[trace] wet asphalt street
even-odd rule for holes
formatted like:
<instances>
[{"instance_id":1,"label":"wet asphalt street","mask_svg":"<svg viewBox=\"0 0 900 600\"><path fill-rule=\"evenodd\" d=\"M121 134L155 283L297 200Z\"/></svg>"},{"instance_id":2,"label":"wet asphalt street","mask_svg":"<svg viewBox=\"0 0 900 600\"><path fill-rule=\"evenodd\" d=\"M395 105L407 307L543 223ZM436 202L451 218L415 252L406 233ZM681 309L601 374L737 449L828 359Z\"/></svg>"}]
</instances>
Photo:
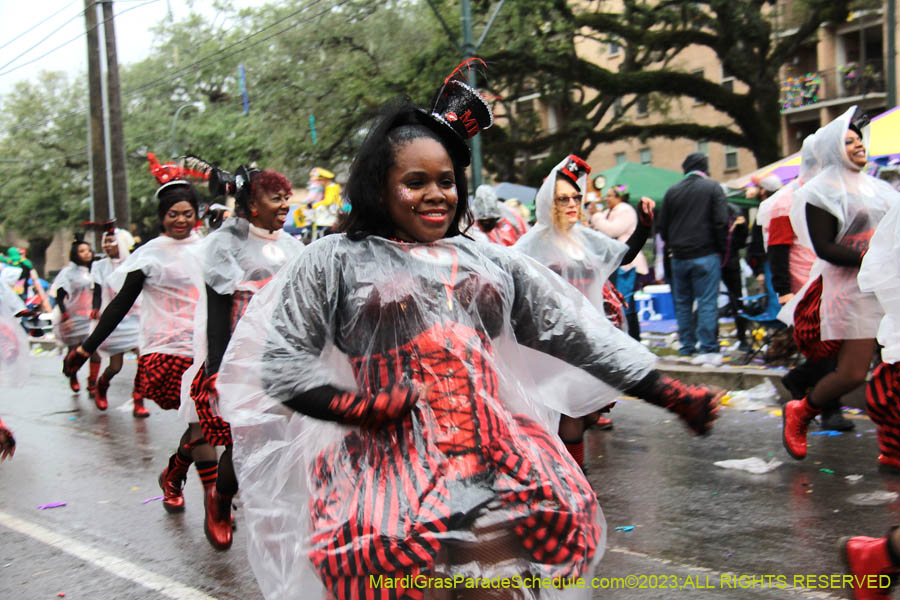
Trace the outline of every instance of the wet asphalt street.
<instances>
[{"instance_id":1,"label":"wet asphalt street","mask_svg":"<svg viewBox=\"0 0 900 600\"><path fill-rule=\"evenodd\" d=\"M834 544L839 537L853 534L882 535L890 524L900 522L900 475L881 474L876 465L877 447L873 424L862 415L854 416L855 431L838 436L812 435L808 459L794 462L781 448L779 407L748 413L724 407L712 436L696 439L664 411L637 401L623 399L613 411L614 430L587 434L588 476L598 494L609 527L607 551L597 571L598 585L632 588L596 591L593 597L644 600L663 598L849 598L836 577L844 572ZM98 413L84 391L73 396L60 372L61 358L54 353L31 358L32 375L22 389L0 388L0 414L19 439L16 457L0 465L0 600L157 600L162 598L257 600L262 598L246 559L240 510L234 547L225 553L213 550L203 535L202 487L192 469L186 486L186 512L173 516L162 511L156 479L184 429L177 416L148 403L152 417L136 421L125 406L136 364L130 360L110 389L110 410ZM769 474L758 475L719 468L714 461L754 457L785 462ZM66 506L39 510L37 506L64 501Z\"/></svg>"}]
</instances>

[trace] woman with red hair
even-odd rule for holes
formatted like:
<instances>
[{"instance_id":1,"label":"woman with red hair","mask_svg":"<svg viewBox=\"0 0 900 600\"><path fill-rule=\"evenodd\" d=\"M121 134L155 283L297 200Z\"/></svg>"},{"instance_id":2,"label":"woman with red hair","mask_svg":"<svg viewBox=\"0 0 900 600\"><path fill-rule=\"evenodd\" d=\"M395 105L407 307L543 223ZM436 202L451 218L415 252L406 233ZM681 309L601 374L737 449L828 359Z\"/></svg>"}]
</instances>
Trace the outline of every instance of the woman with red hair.
<instances>
[{"instance_id":1,"label":"woman with red hair","mask_svg":"<svg viewBox=\"0 0 900 600\"><path fill-rule=\"evenodd\" d=\"M205 440L212 446L224 446L225 450L219 458L215 485L206 488L206 515L204 529L208 540L215 549L226 550L232 545L231 501L239 488L232 461L232 438L230 426L220 415L215 383L221 362L232 333L251 299L278 271L282 266L299 254L303 244L284 232L283 227L289 211L288 200L292 193L290 181L279 172L242 167L237 170L235 196L236 216L228 219L198 245L203 281L195 284L206 291L206 302L199 305L195 315L194 364L182 380L183 388L190 383L190 394L181 394L193 400ZM192 411L187 399L180 410Z\"/></svg>"}]
</instances>

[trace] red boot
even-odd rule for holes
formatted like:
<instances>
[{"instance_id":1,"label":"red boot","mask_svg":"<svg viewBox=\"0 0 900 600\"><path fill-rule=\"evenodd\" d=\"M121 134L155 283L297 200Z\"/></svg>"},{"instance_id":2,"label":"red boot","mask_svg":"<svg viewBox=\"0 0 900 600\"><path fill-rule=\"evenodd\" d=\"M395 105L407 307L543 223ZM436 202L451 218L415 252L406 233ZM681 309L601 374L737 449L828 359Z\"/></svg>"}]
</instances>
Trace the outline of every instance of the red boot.
<instances>
[{"instance_id":1,"label":"red boot","mask_svg":"<svg viewBox=\"0 0 900 600\"><path fill-rule=\"evenodd\" d=\"M97 387L98 376L100 371L101 363L93 361L89 363L88 393L91 397L95 394Z\"/></svg>"},{"instance_id":2,"label":"red boot","mask_svg":"<svg viewBox=\"0 0 900 600\"><path fill-rule=\"evenodd\" d=\"M105 411L108 407L107 393L110 385L110 383L105 376L101 376L95 387L94 394L94 399L96 407L101 411Z\"/></svg>"},{"instance_id":3,"label":"red boot","mask_svg":"<svg viewBox=\"0 0 900 600\"><path fill-rule=\"evenodd\" d=\"M800 460L804 459L807 453L807 432L810 421L821 412L809 404L808 397L801 400L793 400L785 404L783 411L783 429L782 436L783 444L788 453L795 459Z\"/></svg>"},{"instance_id":4,"label":"red boot","mask_svg":"<svg viewBox=\"0 0 900 600\"><path fill-rule=\"evenodd\" d=\"M170 457L169 464L160 475L158 481L160 486L164 493L163 505L166 511L170 513L180 512L184 510L184 497L182 491L185 482L187 471L191 463L176 453Z\"/></svg>"},{"instance_id":5,"label":"red boot","mask_svg":"<svg viewBox=\"0 0 900 600\"><path fill-rule=\"evenodd\" d=\"M877 538L860 536L842 538L839 543L843 560L850 574L854 576L852 584L855 600L864 600L889 599L891 586L893 581L891 576L899 570L892 563L888 549L888 542L887 537Z\"/></svg>"},{"instance_id":6,"label":"red boot","mask_svg":"<svg viewBox=\"0 0 900 600\"><path fill-rule=\"evenodd\" d=\"M213 547L219 550L228 550L232 544L233 538L232 530L233 528L231 510L233 495L219 494L214 486L210 486L206 491L205 501L206 513L204 528L207 539Z\"/></svg>"},{"instance_id":7,"label":"red boot","mask_svg":"<svg viewBox=\"0 0 900 600\"><path fill-rule=\"evenodd\" d=\"M143 398L136 394L133 394L133 417L138 418L146 418L150 416L149 411L145 408Z\"/></svg>"},{"instance_id":8,"label":"red boot","mask_svg":"<svg viewBox=\"0 0 900 600\"><path fill-rule=\"evenodd\" d=\"M77 375L72 375L69 379L70 389L77 394L80 390L80 385L78 381Z\"/></svg>"}]
</instances>

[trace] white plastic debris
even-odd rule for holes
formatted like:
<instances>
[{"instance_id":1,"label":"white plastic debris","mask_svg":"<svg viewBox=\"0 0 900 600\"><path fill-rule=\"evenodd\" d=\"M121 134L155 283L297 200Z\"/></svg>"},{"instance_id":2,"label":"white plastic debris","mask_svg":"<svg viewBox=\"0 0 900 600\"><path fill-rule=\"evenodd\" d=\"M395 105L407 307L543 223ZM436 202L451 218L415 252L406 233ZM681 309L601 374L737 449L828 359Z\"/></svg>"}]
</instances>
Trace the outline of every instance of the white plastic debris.
<instances>
[{"instance_id":1,"label":"white plastic debris","mask_svg":"<svg viewBox=\"0 0 900 600\"><path fill-rule=\"evenodd\" d=\"M766 378L762 383L747 390L729 391L730 398L727 405L730 408L745 411L749 411L762 410L776 404L779 397L778 391L772 383L770 379Z\"/></svg>"},{"instance_id":2,"label":"white plastic debris","mask_svg":"<svg viewBox=\"0 0 900 600\"><path fill-rule=\"evenodd\" d=\"M757 457L751 457L744 459L732 459L714 462L714 465L722 468L746 471L755 474L763 474L772 471L783 464L782 461L773 458L767 462L761 458Z\"/></svg>"},{"instance_id":3,"label":"white plastic debris","mask_svg":"<svg viewBox=\"0 0 900 600\"><path fill-rule=\"evenodd\" d=\"M856 494L850 497L848 501L853 504L867 506L872 506L892 503L898 499L898 495L896 492L880 491L875 492Z\"/></svg>"},{"instance_id":4,"label":"white plastic debris","mask_svg":"<svg viewBox=\"0 0 900 600\"><path fill-rule=\"evenodd\" d=\"M862 480L863 479L863 475L859 474L853 474L845 476L845 479L851 484L855 484Z\"/></svg>"},{"instance_id":5,"label":"white plastic debris","mask_svg":"<svg viewBox=\"0 0 900 600\"><path fill-rule=\"evenodd\" d=\"M690 363L696 365L709 366L716 367L721 366L723 359L722 353L706 353L704 354L699 354L691 359Z\"/></svg>"}]
</instances>

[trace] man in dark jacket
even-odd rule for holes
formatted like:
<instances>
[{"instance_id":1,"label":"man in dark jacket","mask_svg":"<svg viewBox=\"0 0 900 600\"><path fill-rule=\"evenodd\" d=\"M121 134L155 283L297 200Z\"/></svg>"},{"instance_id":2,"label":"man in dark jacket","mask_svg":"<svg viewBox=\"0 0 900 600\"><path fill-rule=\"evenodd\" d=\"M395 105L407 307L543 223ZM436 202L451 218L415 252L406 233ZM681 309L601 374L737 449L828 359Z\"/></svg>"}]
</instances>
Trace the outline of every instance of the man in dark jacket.
<instances>
[{"instance_id":1,"label":"man in dark jacket","mask_svg":"<svg viewBox=\"0 0 900 600\"><path fill-rule=\"evenodd\" d=\"M659 231L671 257L671 284L681 346L679 353L686 356L695 354L698 340L700 353L717 353L719 349L717 337L718 311L717 300L720 281L721 261L726 249L728 228L728 214L726 198L720 185L708 177L708 159L703 153L691 153L681 164L686 177L666 191L660 213ZM695 299L698 306L696 317L692 309Z\"/></svg>"}]
</instances>

